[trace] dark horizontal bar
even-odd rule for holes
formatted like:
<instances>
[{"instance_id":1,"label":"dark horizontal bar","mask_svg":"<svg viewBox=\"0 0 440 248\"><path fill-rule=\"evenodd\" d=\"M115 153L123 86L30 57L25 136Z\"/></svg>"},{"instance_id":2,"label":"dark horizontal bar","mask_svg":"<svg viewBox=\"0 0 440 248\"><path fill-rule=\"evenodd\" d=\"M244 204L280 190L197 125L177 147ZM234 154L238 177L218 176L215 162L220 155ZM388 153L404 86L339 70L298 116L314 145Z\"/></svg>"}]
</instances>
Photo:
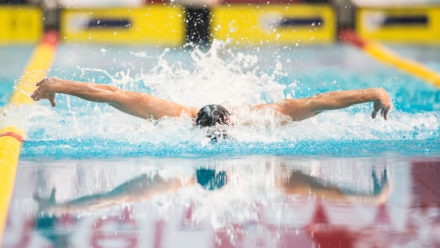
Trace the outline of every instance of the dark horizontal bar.
<instances>
[{"instance_id":1,"label":"dark horizontal bar","mask_svg":"<svg viewBox=\"0 0 440 248\"><path fill-rule=\"evenodd\" d=\"M131 21L128 19L106 19L101 18L97 19L93 19L88 22L86 26L86 28L129 28L131 25Z\"/></svg>"},{"instance_id":2,"label":"dark horizontal bar","mask_svg":"<svg viewBox=\"0 0 440 248\"><path fill-rule=\"evenodd\" d=\"M318 25L322 25L323 21L323 19L319 17L314 17L316 18L283 18L277 23L279 27L301 26L307 26Z\"/></svg>"},{"instance_id":3,"label":"dark horizontal bar","mask_svg":"<svg viewBox=\"0 0 440 248\"><path fill-rule=\"evenodd\" d=\"M386 18L383 24L384 26L403 25L427 25L429 20L427 16L395 16L393 17L386 17Z\"/></svg>"}]
</instances>

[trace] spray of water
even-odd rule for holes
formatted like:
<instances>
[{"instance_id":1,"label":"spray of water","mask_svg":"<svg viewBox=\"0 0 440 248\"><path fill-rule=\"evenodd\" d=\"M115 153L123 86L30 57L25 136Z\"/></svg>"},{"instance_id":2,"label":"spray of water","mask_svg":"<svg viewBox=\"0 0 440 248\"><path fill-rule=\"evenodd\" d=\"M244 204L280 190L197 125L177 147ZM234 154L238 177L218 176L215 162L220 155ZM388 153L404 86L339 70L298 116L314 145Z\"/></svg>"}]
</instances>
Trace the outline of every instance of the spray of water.
<instances>
[{"instance_id":1,"label":"spray of water","mask_svg":"<svg viewBox=\"0 0 440 248\"><path fill-rule=\"evenodd\" d=\"M280 126L280 120L274 119L272 113L267 112L251 113L248 107L256 104L276 102L289 97L294 97L296 93L304 90L295 77L286 73L287 61L275 60L269 70L258 52L233 51L221 42L215 41L208 51L198 50L183 52L179 50L166 49L158 56L151 67L139 69L125 68L115 73L111 73L105 68L77 67L81 72L81 78L98 75L105 78L112 84L123 89L147 92L156 96L190 106L201 107L207 104L222 104L236 112L237 118L232 133L234 137L231 142L238 144L248 143L263 144L287 143L293 146L299 141L346 140L390 140L423 139L438 136L440 124L440 116L434 112L418 113L414 114L397 111L391 111L388 122L381 119L371 120L370 115L372 106L365 104L352 107L348 109L324 113L307 120ZM55 109L51 109L46 102L32 106L24 106L9 112L4 124L17 124L29 129L29 139L36 141L65 141L68 145L72 140L84 145L96 145L103 150L106 142L118 142L134 144L156 144L158 149L170 146L178 147L193 144L205 146L210 144L203 129L193 127L191 117L165 118L156 121L139 119L119 112L106 105L83 101L73 97L61 95L57 97L58 105ZM145 53L130 52L129 55L138 59L151 59L152 55Z\"/></svg>"}]
</instances>

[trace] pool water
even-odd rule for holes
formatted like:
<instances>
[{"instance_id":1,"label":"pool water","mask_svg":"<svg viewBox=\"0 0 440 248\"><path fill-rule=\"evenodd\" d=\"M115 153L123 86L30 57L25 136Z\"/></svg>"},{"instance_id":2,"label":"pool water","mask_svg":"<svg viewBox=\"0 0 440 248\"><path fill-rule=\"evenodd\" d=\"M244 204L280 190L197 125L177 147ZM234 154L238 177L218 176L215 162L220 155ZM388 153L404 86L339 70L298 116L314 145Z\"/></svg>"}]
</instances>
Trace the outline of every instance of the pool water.
<instances>
[{"instance_id":1,"label":"pool water","mask_svg":"<svg viewBox=\"0 0 440 248\"><path fill-rule=\"evenodd\" d=\"M3 106L8 103L10 95L13 89L14 84L21 74L32 52L33 47L24 45L18 46L0 46L0 102L0 106Z\"/></svg>"},{"instance_id":2,"label":"pool water","mask_svg":"<svg viewBox=\"0 0 440 248\"><path fill-rule=\"evenodd\" d=\"M130 117L107 106L82 101L72 97L59 96L57 109L50 109L47 102L22 110L29 120L30 140L25 143L22 158L47 156L51 158L107 158L116 156L129 157L137 156L186 157L220 155L243 155L262 154L293 155L368 156L383 152L396 152L411 155L432 155L439 151L439 125L440 91L435 87L397 70L379 63L352 47L340 45L329 47L284 47L236 50L216 42L210 51L196 51L156 49L141 47L108 47L73 45L63 45L59 48L57 59L48 75L76 80L109 83L125 89L148 92L157 96L191 106L201 107L206 104L219 103L228 106L238 106L278 101L287 97L306 97L317 93L335 90L369 87L384 87L393 99L394 107L387 122L380 119L370 120L371 104L356 105L348 109L324 113L306 121L295 123L279 128L270 116L259 115L251 128L238 123L233 131L234 141L214 146L206 146L205 133L193 127L190 118L168 119L152 122ZM439 71L439 60L429 49L396 47L397 51L404 50L407 54ZM119 149L107 149L115 146Z\"/></svg>"},{"instance_id":3,"label":"pool water","mask_svg":"<svg viewBox=\"0 0 440 248\"><path fill-rule=\"evenodd\" d=\"M142 91L191 106L219 103L232 106L278 101L287 97L304 97L328 91L369 87L383 87L389 92L394 105L387 121L370 118L371 104L358 105L342 110L327 112L307 120L278 127L277 122L263 114L252 117L255 122L250 127L238 122L233 131L233 139L213 144L206 139L204 132L194 127L190 118L165 118L158 121L147 121L120 113L108 106L82 101L73 97L58 95L56 109L44 102L11 110L3 122L20 125L27 129L29 136L22 149L3 247L39 247L43 246L100 247L287 247L295 246L354 247L388 246L440 246L438 234L440 226L440 138L440 91L435 87L374 60L353 47L342 45L303 47L230 48L217 40L209 51L195 51L134 46L103 46L63 44L58 48L56 60L48 76L110 84L129 90ZM440 54L437 48L398 46L389 46L395 51L440 72ZM7 79L5 93L12 89L14 80ZM2 74L12 78L19 76L14 72L7 71Z\"/></svg>"}]
</instances>

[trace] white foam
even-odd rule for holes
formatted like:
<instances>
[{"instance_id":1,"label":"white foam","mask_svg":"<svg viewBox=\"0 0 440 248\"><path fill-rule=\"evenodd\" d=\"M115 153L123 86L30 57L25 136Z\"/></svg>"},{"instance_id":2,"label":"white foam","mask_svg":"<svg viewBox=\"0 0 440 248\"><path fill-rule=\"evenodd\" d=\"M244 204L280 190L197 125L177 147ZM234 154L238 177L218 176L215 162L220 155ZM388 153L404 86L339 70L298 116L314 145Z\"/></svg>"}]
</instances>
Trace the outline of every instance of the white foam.
<instances>
[{"instance_id":1,"label":"white foam","mask_svg":"<svg viewBox=\"0 0 440 248\"><path fill-rule=\"evenodd\" d=\"M200 107L206 104L219 103L228 107L239 106L246 110L245 106L279 101L284 98L284 94L293 97L296 91L301 91L294 77L289 84L277 82L277 77L286 75L281 60L274 60L270 72L257 53L234 52L223 43L215 41L209 51L195 50L188 54L190 63L182 59L176 61L171 54L183 52L166 49L157 58L156 63L149 71L125 69L112 74L104 68L79 67L84 78L90 73L99 74L109 79L113 85L130 90L149 91L153 95L187 105ZM43 140L98 138L119 141L178 144L198 140L203 142L204 132L192 126L192 121L189 117L175 118L164 118L158 121L143 120L121 113L106 105L87 102L68 96L58 96L58 106L51 109L46 101L33 106L24 106L9 110L1 125L19 125L30 129L30 139ZM263 113L253 117L248 113L248 118L255 122L251 125L246 125L246 111L239 114L245 119L237 121L233 131L236 140L242 142L271 142L309 140L324 140L403 139L410 138L423 139L438 135L440 124L440 116L435 112L408 113L393 110L390 114L388 122L378 118L374 120L370 119L371 104L363 104L348 109L323 113L313 118L279 127L279 120L273 120L271 114ZM139 53L129 51L129 55L139 59ZM146 52L140 55L151 59L152 55Z\"/></svg>"}]
</instances>

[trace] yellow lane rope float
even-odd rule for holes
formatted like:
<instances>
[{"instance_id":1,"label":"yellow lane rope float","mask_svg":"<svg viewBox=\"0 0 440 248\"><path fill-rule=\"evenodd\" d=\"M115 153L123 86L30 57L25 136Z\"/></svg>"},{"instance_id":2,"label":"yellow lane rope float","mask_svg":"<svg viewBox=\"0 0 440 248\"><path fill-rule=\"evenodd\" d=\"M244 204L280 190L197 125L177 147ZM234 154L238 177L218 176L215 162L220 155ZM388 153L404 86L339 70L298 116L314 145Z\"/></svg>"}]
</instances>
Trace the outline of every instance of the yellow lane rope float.
<instances>
[{"instance_id":1,"label":"yellow lane rope float","mask_svg":"<svg viewBox=\"0 0 440 248\"><path fill-rule=\"evenodd\" d=\"M365 52L378 60L382 62L393 66L405 72L421 79L437 87L440 87L440 74L433 70L428 68L422 64L418 62L402 57L383 46L380 43L370 40L363 39L357 36L355 32L350 30L345 31L341 32L341 36L342 40L356 46L360 48Z\"/></svg>"},{"instance_id":2,"label":"yellow lane rope float","mask_svg":"<svg viewBox=\"0 0 440 248\"><path fill-rule=\"evenodd\" d=\"M20 151L21 147L26 135L24 131L19 128L10 126L0 129L0 244L2 239L5 226L7 219L10 200L12 194ZM35 48L26 68L23 73L10 100L9 105L18 105L32 103L33 101L29 96L35 88L35 83L44 78L54 59L55 55L56 46L58 42L58 34L55 32L47 32L39 44Z\"/></svg>"}]
</instances>

